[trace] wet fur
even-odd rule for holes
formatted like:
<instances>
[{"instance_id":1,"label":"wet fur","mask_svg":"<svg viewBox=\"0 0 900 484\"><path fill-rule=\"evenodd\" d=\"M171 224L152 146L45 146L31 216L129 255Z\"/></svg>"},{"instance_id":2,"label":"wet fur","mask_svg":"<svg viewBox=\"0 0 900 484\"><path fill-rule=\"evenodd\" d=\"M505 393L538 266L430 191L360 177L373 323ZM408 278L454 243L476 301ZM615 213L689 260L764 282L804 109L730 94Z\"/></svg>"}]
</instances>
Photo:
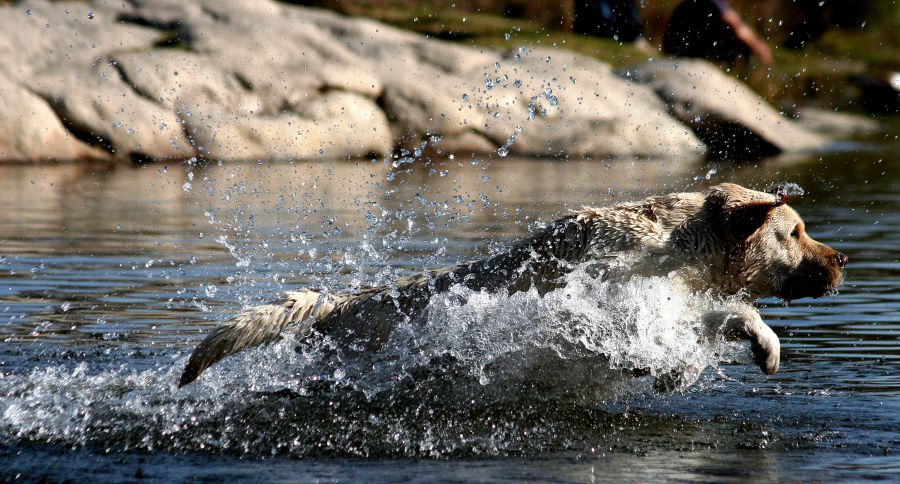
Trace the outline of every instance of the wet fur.
<instances>
[{"instance_id":1,"label":"wet fur","mask_svg":"<svg viewBox=\"0 0 900 484\"><path fill-rule=\"evenodd\" d=\"M208 367L230 354L277 339L286 330L305 336L315 331L363 351L378 351L398 322L423 317L430 298L459 283L475 291L516 293L534 288L542 295L563 285L567 273L583 263L599 276L619 281L634 275L651 276L676 272L688 288L726 296L743 293L747 300L774 295L786 299L822 296L840 285L847 257L807 236L800 216L784 203L788 200L776 187L770 193L751 190L734 184L719 184L703 192L670 194L604 208L586 208L556 221L529 238L492 257L399 280L390 286L368 288L351 294L328 295L306 290L286 293L281 301L249 309L216 329L194 350L179 382L180 387L193 381ZM780 361L779 339L749 302L734 311L709 313L702 319L709 338L720 333L731 339L749 340L757 363L767 375L776 372ZM667 390L691 383L702 369L691 368L657 379L657 388ZM612 264L616 259L628 260L629 264Z\"/></svg>"}]
</instances>

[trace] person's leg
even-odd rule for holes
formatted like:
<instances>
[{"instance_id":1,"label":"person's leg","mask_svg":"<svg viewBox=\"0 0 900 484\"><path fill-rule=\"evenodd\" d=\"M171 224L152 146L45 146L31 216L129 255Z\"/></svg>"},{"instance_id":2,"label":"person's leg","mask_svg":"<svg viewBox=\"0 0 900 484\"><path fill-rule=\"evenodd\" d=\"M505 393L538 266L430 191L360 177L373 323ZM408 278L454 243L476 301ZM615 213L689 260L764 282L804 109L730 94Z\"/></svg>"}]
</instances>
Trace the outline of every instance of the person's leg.
<instances>
[{"instance_id":1,"label":"person's leg","mask_svg":"<svg viewBox=\"0 0 900 484\"><path fill-rule=\"evenodd\" d=\"M638 17L637 8L633 0L577 0L575 8L574 28L576 32L611 38L623 42L632 42L642 34L642 25Z\"/></svg>"}]
</instances>

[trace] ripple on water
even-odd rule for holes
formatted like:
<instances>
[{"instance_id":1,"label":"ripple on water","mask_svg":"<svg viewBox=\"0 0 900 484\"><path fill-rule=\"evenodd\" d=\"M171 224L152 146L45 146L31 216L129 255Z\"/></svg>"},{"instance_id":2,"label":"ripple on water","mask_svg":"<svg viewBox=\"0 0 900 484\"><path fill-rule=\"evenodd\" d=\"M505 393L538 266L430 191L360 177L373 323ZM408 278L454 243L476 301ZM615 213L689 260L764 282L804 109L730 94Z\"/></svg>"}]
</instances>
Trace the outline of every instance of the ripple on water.
<instances>
[{"instance_id":1,"label":"ripple on water","mask_svg":"<svg viewBox=\"0 0 900 484\"><path fill-rule=\"evenodd\" d=\"M488 323L473 340L436 338L438 333L406 332L416 338L394 341L407 351L379 361L329 360L330 355L296 352L291 340L234 357L184 391L172 386L190 348L211 327L244 304L266 301L280 289L319 284L334 289L377 281L485 254L485 239L502 242L520 237L537 220L549 220L576 206L687 188L694 174L709 172L709 166L676 166L658 161L596 162L504 159L502 165L438 161L401 167L387 180L388 166L365 163L266 164L196 167L191 192L183 192L184 167L120 168L92 175L74 166L0 167L0 242L0 409L0 458L20 463L52 453L60 470L101 457L106 449L126 463L136 448L139 458L198 469L213 459L225 475L233 475L256 459L231 460L229 456L466 456L467 460L448 460L443 475L458 475L479 455L528 455L527 465L549 461L550 477L566 476L581 460L557 452L575 452L613 476L650 467L697 477L746 475L772 479L875 476L895 470L900 386L898 350L900 207L896 194L897 167L864 156L835 154L805 163L764 162L756 166L721 167L710 183L728 180L767 186L772 175L798 183L809 193L792 204L806 217L811 235L851 255L847 280L839 296L789 305L764 300L761 312L784 342L781 373L765 379L745 363L743 349L717 350L649 325L645 334L661 336L668 346L615 339L616 347L600 344L603 318L587 297L541 300L530 295L505 300L464 293L473 305L439 299L433 324L462 329ZM596 389L596 366L581 366L543 349L575 348L587 356L605 350L631 356L613 364L663 363L695 358L714 364L687 393L653 398L644 378L613 399L565 398L574 388L586 396ZM516 353L528 339L545 344L519 360L553 369L544 380L503 367L497 355ZM447 388L479 388L499 382L543 384L539 391L453 394ZM552 311L575 313L584 331L573 335L553 326ZM658 313L633 307L644 323L663 321L673 307L649 303ZM444 346L458 352L457 361L437 361L439 371L420 371ZM224 235L248 266L242 267L216 239ZM654 285L636 292L649 301L666 293ZM23 193L12 181L31 179L40 185ZM364 364L374 364L382 372L362 380ZM338 465L345 478L358 460ZM297 477L297 463L292 461L287 477ZM122 468L107 459L104 469ZM57 451L83 445L85 451Z\"/></svg>"}]
</instances>

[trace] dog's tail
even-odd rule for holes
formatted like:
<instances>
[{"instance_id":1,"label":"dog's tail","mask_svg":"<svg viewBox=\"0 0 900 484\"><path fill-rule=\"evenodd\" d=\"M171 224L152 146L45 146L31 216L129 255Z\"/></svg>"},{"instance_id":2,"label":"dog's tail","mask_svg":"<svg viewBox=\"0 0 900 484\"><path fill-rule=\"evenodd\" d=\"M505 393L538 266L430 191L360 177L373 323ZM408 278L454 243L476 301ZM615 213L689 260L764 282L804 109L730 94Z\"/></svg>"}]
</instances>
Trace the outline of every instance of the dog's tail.
<instances>
[{"instance_id":1,"label":"dog's tail","mask_svg":"<svg viewBox=\"0 0 900 484\"><path fill-rule=\"evenodd\" d=\"M281 300L271 304L251 308L213 330L197 347L191 355L179 381L179 388L191 383L205 370L223 358L248 348L271 342L290 326L299 324L311 317L318 318L330 313L335 307L329 297L313 291L303 290L294 292L287 292Z\"/></svg>"}]
</instances>

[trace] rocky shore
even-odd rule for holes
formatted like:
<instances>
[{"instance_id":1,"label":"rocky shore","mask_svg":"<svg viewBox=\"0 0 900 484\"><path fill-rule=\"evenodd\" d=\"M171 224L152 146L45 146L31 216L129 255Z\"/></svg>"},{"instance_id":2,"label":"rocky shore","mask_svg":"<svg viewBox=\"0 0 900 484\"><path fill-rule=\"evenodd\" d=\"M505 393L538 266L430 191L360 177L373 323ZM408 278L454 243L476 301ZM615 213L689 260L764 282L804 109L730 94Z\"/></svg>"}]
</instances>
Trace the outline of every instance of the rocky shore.
<instances>
[{"instance_id":1,"label":"rocky shore","mask_svg":"<svg viewBox=\"0 0 900 484\"><path fill-rule=\"evenodd\" d=\"M513 46L505 52L476 49L407 32L370 20L270 1L164 0L53 2L38 0L0 7L0 149L0 161L24 161L95 159L146 161L202 157L215 160L302 159L385 156L400 150L434 149L442 153L590 157L640 156L674 158L696 157L706 153L719 159L753 158L785 151L823 149L830 138L782 115L740 82L706 62L662 59L619 72L598 61L563 50Z\"/></svg>"}]
</instances>

